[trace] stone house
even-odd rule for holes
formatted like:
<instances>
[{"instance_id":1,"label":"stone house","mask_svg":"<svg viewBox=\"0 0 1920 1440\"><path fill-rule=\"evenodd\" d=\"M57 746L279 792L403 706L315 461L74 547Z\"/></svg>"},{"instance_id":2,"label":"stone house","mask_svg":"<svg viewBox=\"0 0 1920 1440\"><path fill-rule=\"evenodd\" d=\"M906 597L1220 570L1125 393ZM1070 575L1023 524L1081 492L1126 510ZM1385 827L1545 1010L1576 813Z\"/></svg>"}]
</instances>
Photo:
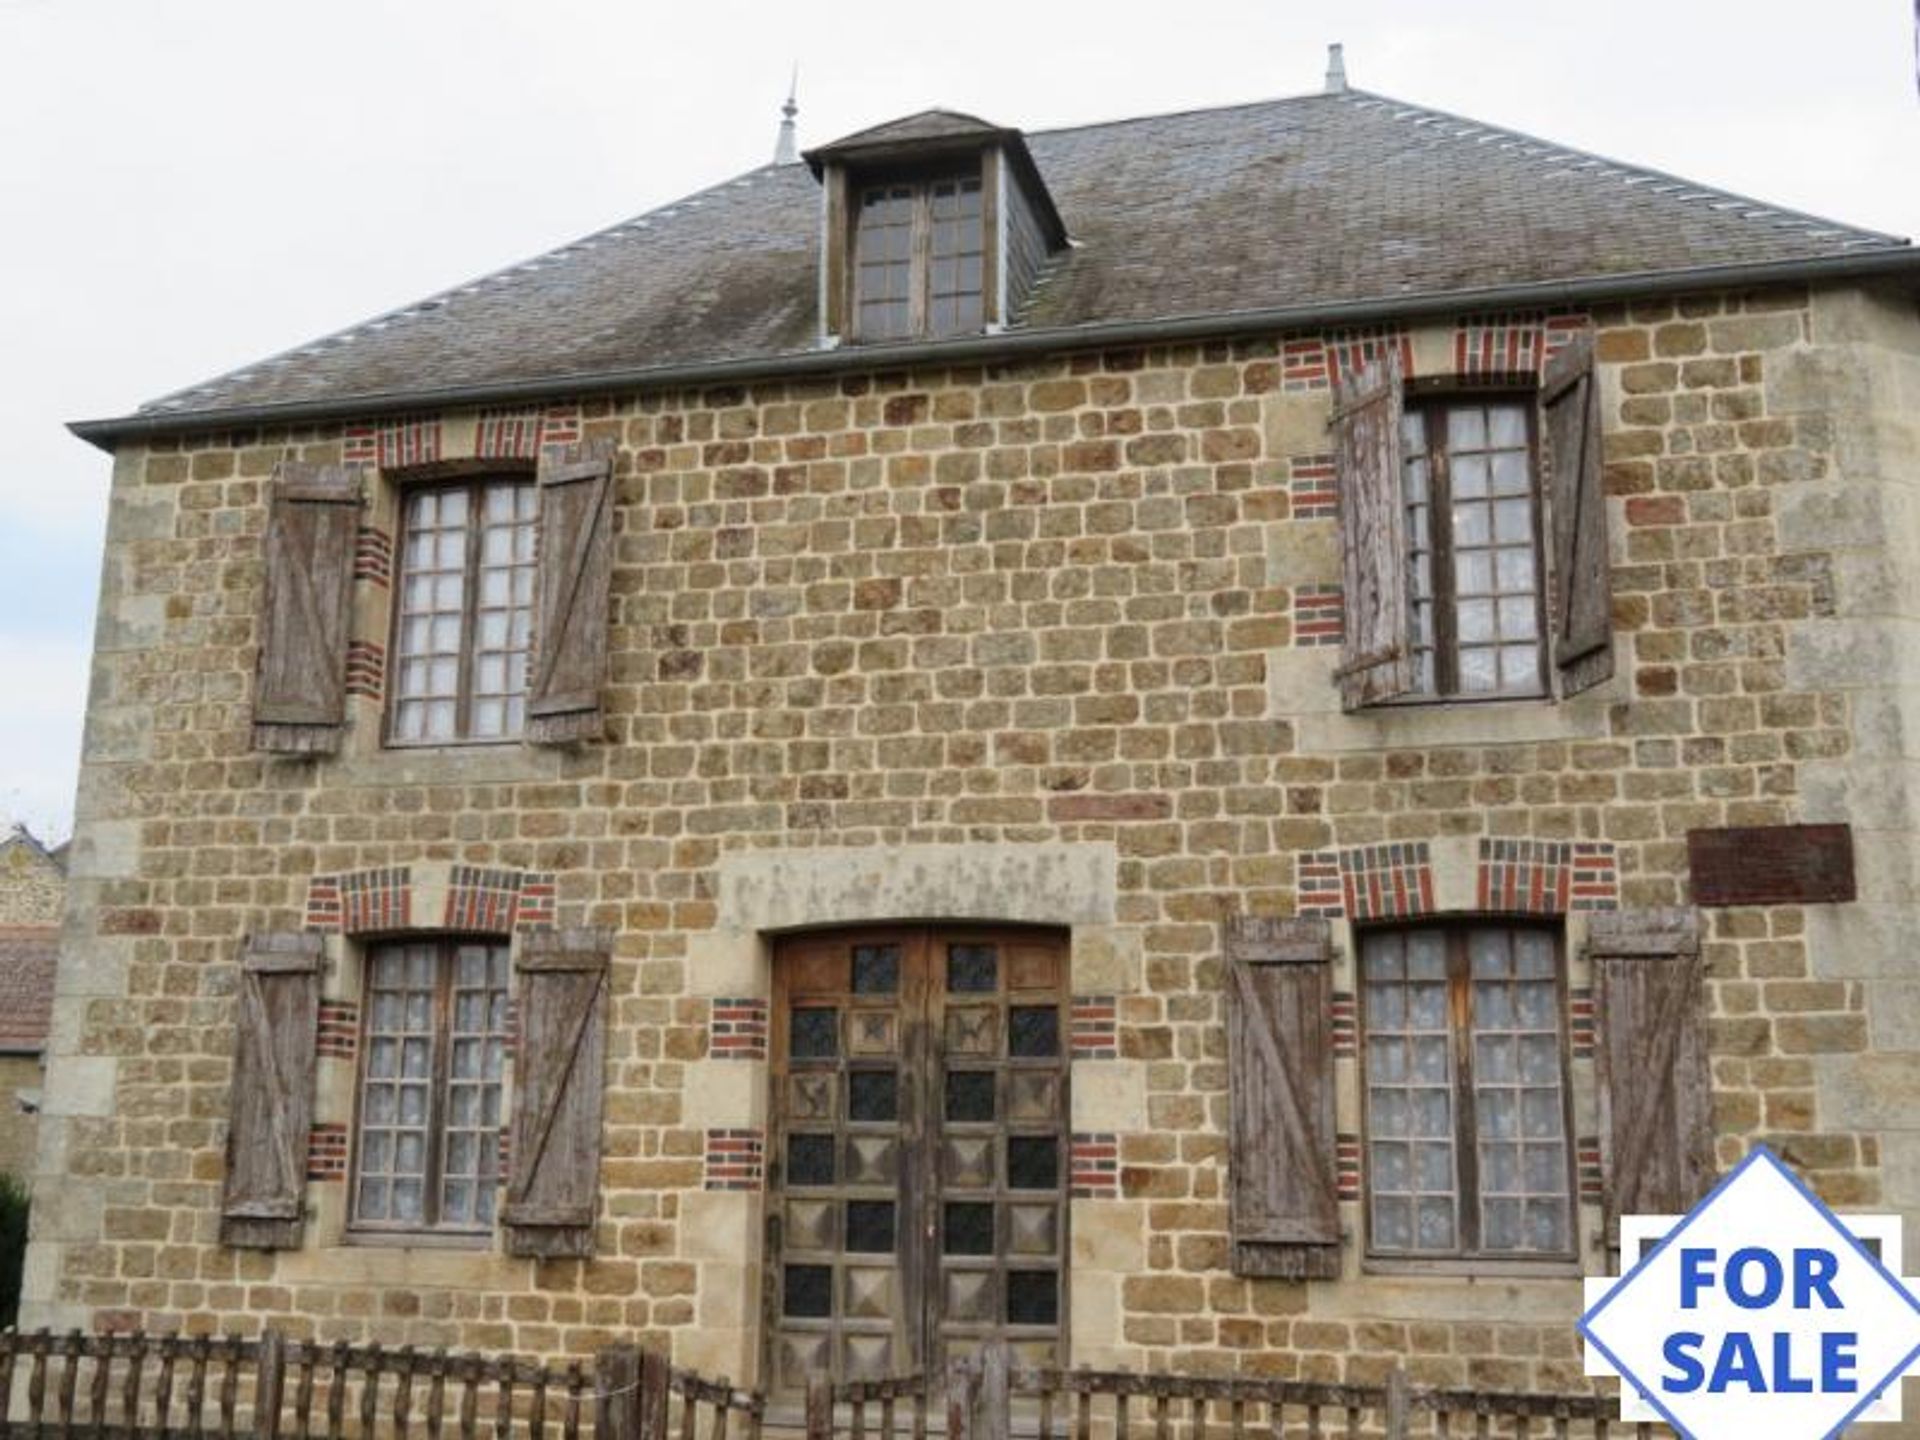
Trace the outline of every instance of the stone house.
<instances>
[{"instance_id":1,"label":"stone house","mask_svg":"<svg viewBox=\"0 0 1920 1440\"><path fill-rule=\"evenodd\" d=\"M1920 1213L1914 791L1920 257L1903 242L1354 89L1335 75L1325 94L1031 134L936 110L860 133L79 433L114 456L110 527L28 1278L27 1324L224 1328L575 1354L636 1333L690 1364L788 1391L809 1373L900 1373L990 1337L1064 1362L1362 1379L1403 1358L1417 1381L1579 1389L1580 1276L1611 1271L1614 1216L1675 1211L1761 1139L1840 1207Z\"/></svg>"},{"instance_id":2,"label":"stone house","mask_svg":"<svg viewBox=\"0 0 1920 1440\"><path fill-rule=\"evenodd\" d=\"M47 848L23 825L16 825L0 843L0 1175L25 1179L33 1173L36 1117L41 1098L42 1072L53 998L65 888L64 846Z\"/></svg>"}]
</instances>

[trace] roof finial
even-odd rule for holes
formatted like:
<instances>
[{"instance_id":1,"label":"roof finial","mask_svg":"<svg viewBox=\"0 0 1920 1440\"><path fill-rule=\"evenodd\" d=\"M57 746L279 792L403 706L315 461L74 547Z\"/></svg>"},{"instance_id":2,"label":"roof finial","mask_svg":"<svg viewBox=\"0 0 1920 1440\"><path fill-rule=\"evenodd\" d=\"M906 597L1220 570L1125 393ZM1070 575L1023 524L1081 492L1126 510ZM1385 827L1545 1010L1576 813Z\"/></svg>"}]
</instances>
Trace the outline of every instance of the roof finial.
<instances>
[{"instance_id":1,"label":"roof finial","mask_svg":"<svg viewBox=\"0 0 1920 1440\"><path fill-rule=\"evenodd\" d=\"M797 103L797 63L793 70L788 97L782 107L783 118L780 126L773 164L790 164L798 162L796 118L798 110Z\"/></svg>"},{"instance_id":2,"label":"roof finial","mask_svg":"<svg viewBox=\"0 0 1920 1440\"><path fill-rule=\"evenodd\" d=\"M1324 94L1341 94L1347 91L1348 85L1343 56L1343 44L1335 42L1328 46L1328 64L1325 77Z\"/></svg>"}]
</instances>

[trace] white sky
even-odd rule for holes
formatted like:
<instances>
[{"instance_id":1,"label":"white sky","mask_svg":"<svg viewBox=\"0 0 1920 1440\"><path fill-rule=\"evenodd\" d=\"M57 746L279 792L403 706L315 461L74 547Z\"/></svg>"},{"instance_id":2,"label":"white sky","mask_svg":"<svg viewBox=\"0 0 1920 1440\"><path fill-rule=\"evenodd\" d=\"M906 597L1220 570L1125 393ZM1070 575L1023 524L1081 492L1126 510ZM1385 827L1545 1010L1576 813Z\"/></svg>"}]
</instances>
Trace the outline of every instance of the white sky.
<instances>
[{"instance_id":1,"label":"white sky","mask_svg":"<svg viewBox=\"0 0 1920 1440\"><path fill-rule=\"evenodd\" d=\"M768 160L790 65L799 63L802 146L937 103L1029 129L1317 90L1328 41L1344 40L1351 83L1849 222L1909 235L1920 233L1920 137L1911 0L1616 0L1603 6L1551 0L1319 0L909 4L886 0L624 4L608 0L0 0L0 427L12 445L0 481L0 812L62 837L70 824L109 460L63 432L66 420L105 416L548 248Z\"/></svg>"}]
</instances>

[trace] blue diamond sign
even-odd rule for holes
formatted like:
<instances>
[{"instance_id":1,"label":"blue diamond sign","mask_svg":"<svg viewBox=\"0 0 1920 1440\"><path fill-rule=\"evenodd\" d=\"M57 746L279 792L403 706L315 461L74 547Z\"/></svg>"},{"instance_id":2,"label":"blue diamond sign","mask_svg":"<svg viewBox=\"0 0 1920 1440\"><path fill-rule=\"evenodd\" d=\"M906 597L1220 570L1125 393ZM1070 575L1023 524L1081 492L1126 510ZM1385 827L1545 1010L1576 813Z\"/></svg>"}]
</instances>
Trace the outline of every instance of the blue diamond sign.
<instances>
[{"instance_id":1,"label":"blue diamond sign","mask_svg":"<svg viewBox=\"0 0 1920 1440\"><path fill-rule=\"evenodd\" d=\"M1621 1375L1624 1418L1632 1418L1636 1400L1695 1440L1764 1435L1776 1440L1814 1440L1836 1434L1852 1420L1898 1419L1898 1380L1920 1356L1920 1297L1854 1231L1830 1210L1764 1145L1752 1153L1615 1283L1583 1314L1578 1328L1600 1362L1589 1367ZM1623 1242L1630 1239L1633 1217L1623 1219Z\"/></svg>"}]
</instances>

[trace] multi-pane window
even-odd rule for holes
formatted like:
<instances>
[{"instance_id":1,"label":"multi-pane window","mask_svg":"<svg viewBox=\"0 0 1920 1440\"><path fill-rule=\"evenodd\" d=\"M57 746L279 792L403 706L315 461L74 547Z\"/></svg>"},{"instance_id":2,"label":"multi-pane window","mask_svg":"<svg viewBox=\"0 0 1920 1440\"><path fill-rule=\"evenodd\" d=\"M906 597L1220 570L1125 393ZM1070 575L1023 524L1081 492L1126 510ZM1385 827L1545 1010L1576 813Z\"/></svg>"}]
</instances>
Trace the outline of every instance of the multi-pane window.
<instances>
[{"instance_id":1,"label":"multi-pane window","mask_svg":"<svg viewBox=\"0 0 1920 1440\"><path fill-rule=\"evenodd\" d=\"M1369 1249L1374 1255L1417 1257L1565 1257L1572 1253L1571 1167L1567 1141L1565 1065L1556 938L1548 929L1476 924L1373 932L1361 944L1365 1051Z\"/></svg>"},{"instance_id":2,"label":"multi-pane window","mask_svg":"<svg viewBox=\"0 0 1920 1440\"><path fill-rule=\"evenodd\" d=\"M415 489L404 500L402 563L396 607L390 740L400 744L512 739L522 732L527 669L532 638L537 502L536 486L526 479L491 479L454 486Z\"/></svg>"},{"instance_id":3,"label":"multi-pane window","mask_svg":"<svg viewBox=\"0 0 1920 1440\"><path fill-rule=\"evenodd\" d=\"M985 232L981 181L977 178L955 177L932 181L876 184L859 189L854 252L854 313L857 338L871 340L952 334L977 329L984 323Z\"/></svg>"},{"instance_id":4,"label":"multi-pane window","mask_svg":"<svg viewBox=\"0 0 1920 1440\"><path fill-rule=\"evenodd\" d=\"M1492 696L1542 693L1542 599L1537 493L1534 481L1528 402L1498 397L1462 399L1409 407L1402 420L1403 490L1407 513L1408 579L1414 614L1417 692L1429 695Z\"/></svg>"},{"instance_id":5,"label":"multi-pane window","mask_svg":"<svg viewBox=\"0 0 1920 1440\"><path fill-rule=\"evenodd\" d=\"M439 940L382 946L367 961L353 1223L365 1229L485 1232L494 1221L499 1167L503 1067L508 1039L508 947L499 941Z\"/></svg>"}]
</instances>

